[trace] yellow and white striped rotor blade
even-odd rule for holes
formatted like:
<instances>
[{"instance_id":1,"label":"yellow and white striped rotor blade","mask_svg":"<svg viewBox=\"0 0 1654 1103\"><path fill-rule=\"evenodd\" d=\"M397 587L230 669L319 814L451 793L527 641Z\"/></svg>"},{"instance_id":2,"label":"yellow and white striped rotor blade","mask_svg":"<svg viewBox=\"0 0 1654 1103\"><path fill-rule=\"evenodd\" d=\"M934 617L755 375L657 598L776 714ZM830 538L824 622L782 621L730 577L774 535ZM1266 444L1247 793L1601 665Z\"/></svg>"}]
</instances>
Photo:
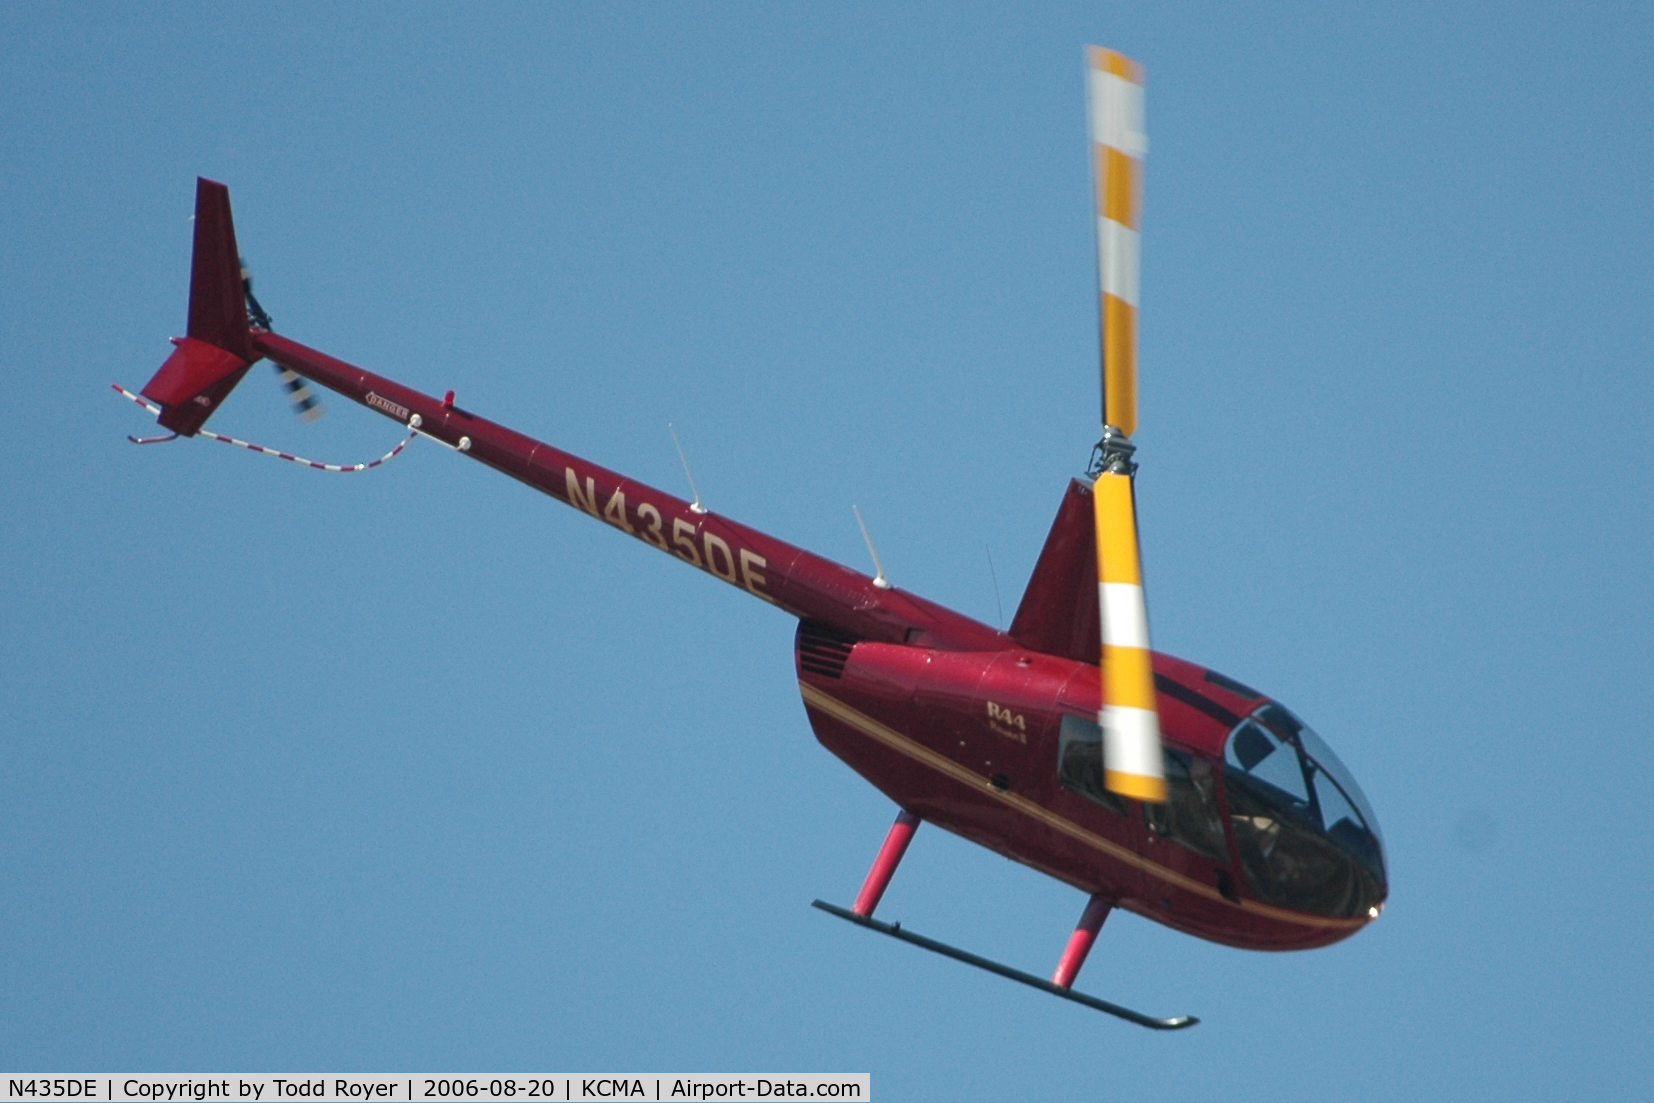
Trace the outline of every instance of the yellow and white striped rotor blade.
<instances>
[{"instance_id":1,"label":"yellow and white striped rotor blade","mask_svg":"<svg viewBox=\"0 0 1654 1103\"><path fill-rule=\"evenodd\" d=\"M1127 438L1135 434L1137 422L1136 370L1139 286L1139 254L1143 159L1148 148L1144 128L1144 67L1116 51L1088 46L1088 109L1095 186L1102 345L1103 423L1118 428Z\"/></svg>"},{"instance_id":2,"label":"yellow and white striped rotor blade","mask_svg":"<svg viewBox=\"0 0 1654 1103\"><path fill-rule=\"evenodd\" d=\"M1144 596L1142 587L1131 475L1104 471L1095 481L1093 492L1098 558L1102 655L1100 664L1103 706L1098 719L1104 734L1105 785L1111 791L1137 800L1161 802L1167 799Z\"/></svg>"}]
</instances>

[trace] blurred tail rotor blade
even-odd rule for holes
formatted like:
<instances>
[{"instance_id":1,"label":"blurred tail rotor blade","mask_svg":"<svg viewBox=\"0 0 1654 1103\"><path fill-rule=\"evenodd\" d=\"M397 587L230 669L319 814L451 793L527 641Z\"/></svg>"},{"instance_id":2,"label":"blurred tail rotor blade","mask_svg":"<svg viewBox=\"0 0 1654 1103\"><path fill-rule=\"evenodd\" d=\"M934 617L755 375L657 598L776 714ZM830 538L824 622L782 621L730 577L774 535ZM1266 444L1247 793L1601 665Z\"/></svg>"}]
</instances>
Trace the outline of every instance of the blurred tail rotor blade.
<instances>
[{"instance_id":1,"label":"blurred tail rotor blade","mask_svg":"<svg viewBox=\"0 0 1654 1103\"><path fill-rule=\"evenodd\" d=\"M248 320L249 324L267 330L273 329L270 316L263 309L253 292L253 278L245 258L239 258L240 275Z\"/></svg>"},{"instance_id":2,"label":"blurred tail rotor blade","mask_svg":"<svg viewBox=\"0 0 1654 1103\"><path fill-rule=\"evenodd\" d=\"M1105 471L1098 475L1093 490L1098 559L1102 653L1100 662L1103 706L1098 720L1104 734L1105 785L1110 791L1141 801L1165 802L1166 789L1145 604L1141 575L1132 481L1130 473Z\"/></svg>"},{"instance_id":3,"label":"blurred tail rotor blade","mask_svg":"<svg viewBox=\"0 0 1654 1103\"><path fill-rule=\"evenodd\" d=\"M325 414L325 409L307 381L292 370L278 365L274 365L282 383L287 392L295 414L307 421L313 421Z\"/></svg>"},{"instance_id":4,"label":"blurred tail rotor blade","mask_svg":"<svg viewBox=\"0 0 1654 1103\"><path fill-rule=\"evenodd\" d=\"M1137 422L1136 366L1139 275L1139 239L1142 198L1142 167L1148 144L1144 131L1144 67L1119 53L1094 46L1088 48L1088 108L1095 187L1102 343L1103 423L1117 428L1127 438L1135 433Z\"/></svg>"},{"instance_id":5,"label":"blurred tail rotor blade","mask_svg":"<svg viewBox=\"0 0 1654 1103\"><path fill-rule=\"evenodd\" d=\"M290 369L277 365L273 365L288 395L295 414L307 421L314 421L325 413L325 408L306 380ZM244 258L240 258L240 276L249 324L265 330L272 330L272 323L270 317L253 293L253 276Z\"/></svg>"}]
</instances>

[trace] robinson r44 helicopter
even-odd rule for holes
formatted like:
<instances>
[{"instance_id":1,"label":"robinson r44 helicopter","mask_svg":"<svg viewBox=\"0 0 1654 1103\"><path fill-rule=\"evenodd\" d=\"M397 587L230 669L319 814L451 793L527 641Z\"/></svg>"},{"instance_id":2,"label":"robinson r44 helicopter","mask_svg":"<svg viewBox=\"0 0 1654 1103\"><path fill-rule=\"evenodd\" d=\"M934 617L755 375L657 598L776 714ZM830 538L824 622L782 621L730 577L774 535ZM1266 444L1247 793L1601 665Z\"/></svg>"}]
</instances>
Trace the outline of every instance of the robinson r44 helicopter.
<instances>
[{"instance_id":1,"label":"robinson r44 helicopter","mask_svg":"<svg viewBox=\"0 0 1654 1103\"><path fill-rule=\"evenodd\" d=\"M1281 950L1321 947L1349 936L1379 915L1388 889L1377 819L1353 778L1322 739L1280 703L1212 670L1150 649L1141 579L1133 486L1139 226L1144 139L1142 68L1119 53L1091 46L1087 52L1088 105L1095 180L1102 345L1103 429L1085 478L1071 480L1009 631L998 630L891 585L882 572L867 576L689 503L457 407L316 351L273 332L238 258L226 186L198 180L187 335L138 396L116 388L152 411L172 435L134 440L141 444L201 435L330 470L359 471L383 463L326 466L203 430L204 423L259 358L275 363L302 413L315 413L310 379L423 435L498 470L797 618L795 665L806 714L820 742L895 802L901 810L851 907L814 905L845 920L1144 1026L1175 1030L1198 1022L1193 1017L1152 1018L1072 988L1108 913L1119 907L1197 937L1241 948ZM1088 893L1089 899L1049 981L878 920L873 915L919 824L926 820Z\"/></svg>"}]
</instances>

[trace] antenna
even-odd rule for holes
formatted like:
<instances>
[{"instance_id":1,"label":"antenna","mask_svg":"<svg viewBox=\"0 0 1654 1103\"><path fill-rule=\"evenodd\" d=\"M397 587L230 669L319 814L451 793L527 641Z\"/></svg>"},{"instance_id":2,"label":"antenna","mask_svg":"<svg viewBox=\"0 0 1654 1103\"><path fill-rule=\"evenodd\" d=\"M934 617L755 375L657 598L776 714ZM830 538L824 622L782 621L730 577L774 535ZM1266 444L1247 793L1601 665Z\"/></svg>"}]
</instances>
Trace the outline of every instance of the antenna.
<instances>
[{"instance_id":1,"label":"antenna","mask_svg":"<svg viewBox=\"0 0 1654 1103\"><path fill-rule=\"evenodd\" d=\"M997 627L1003 632L1003 610L1000 591L997 581L997 575L992 558L990 546L986 542L984 546L988 562L996 600L996 609L998 617Z\"/></svg>"},{"instance_id":2,"label":"antenna","mask_svg":"<svg viewBox=\"0 0 1654 1103\"><path fill-rule=\"evenodd\" d=\"M669 422L669 430L673 439L682 463L693 494L694 500L690 507L695 514L705 514L708 509L703 505L685 454L673 425Z\"/></svg>"},{"instance_id":3,"label":"antenna","mask_svg":"<svg viewBox=\"0 0 1654 1103\"><path fill-rule=\"evenodd\" d=\"M853 504L852 508L873 560L876 570L876 575L873 581L874 586L881 589L891 589L892 585L885 573L876 551L868 529L857 507Z\"/></svg>"}]
</instances>

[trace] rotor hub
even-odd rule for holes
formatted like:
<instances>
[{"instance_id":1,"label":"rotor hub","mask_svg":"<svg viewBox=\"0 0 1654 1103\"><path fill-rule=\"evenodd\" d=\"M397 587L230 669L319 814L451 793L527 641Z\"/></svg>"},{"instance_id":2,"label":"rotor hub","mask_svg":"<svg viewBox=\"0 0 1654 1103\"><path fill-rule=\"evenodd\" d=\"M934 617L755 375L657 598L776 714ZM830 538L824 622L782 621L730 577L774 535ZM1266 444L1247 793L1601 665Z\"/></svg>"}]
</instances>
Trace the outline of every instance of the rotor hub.
<instances>
[{"instance_id":1,"label":"rotor hub","mask_svg":"<svg viewBox=\"0 0 1654 1103\"><path fill-rule=\"evenodd\" d=\"M1139 466L1133 459L1136 448L1128 436L1115 426L1104 425L1102 437L1094 448L1086 473L1088 478L1095 479L1099 474L1107 473L1134 476Z\"/></svg>"}]
</instances>

